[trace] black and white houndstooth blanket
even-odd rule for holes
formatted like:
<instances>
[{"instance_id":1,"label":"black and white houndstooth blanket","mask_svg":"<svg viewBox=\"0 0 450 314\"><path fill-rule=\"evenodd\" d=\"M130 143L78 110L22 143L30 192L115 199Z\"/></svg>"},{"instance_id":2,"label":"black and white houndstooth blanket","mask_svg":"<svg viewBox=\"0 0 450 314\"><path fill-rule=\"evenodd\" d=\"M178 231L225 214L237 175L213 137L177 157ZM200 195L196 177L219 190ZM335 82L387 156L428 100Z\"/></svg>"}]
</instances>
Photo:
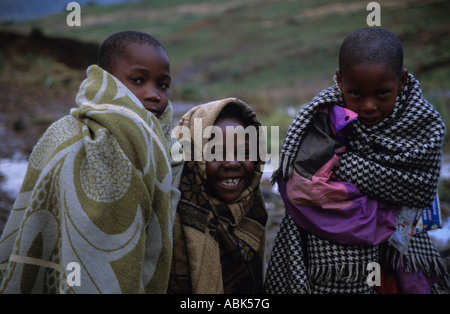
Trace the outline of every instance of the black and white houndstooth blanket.
<instances>
[{"instance_id":1,"label":"black and white houndstooth blanket","mask_svg":"<svg viewBox=\"0 0 450 314\"><path fill-rule=\"evenodd\" d=\"M421 271L428 277L438 276L442 278L431 288L434 293L448 289L448 283L445 276L447 272L445 264L439 254L427 233L419 233L414 236L408 249L408 255L400 255L397 250L387 244L374 246L343 245L326 240L305 232L294 222L286 212L275 241L269 262L265 280L265 289L267 293L274 294L372 294L376 291L366 282L368 274L367 267L369 263L376 262L389 269L395 270L401 265L405 271L417 273Z\"/></svg>"},{"instance_id":2,"label":"black and white houndstooth blanket","mask_svg":"<svg viewBox=\"0 0 450 314\"><path fill-rule=\"evenodd\" d=\"M398 95L394 109L390 116L375 126L368 127L357 121L351 125L352 131L348 139L347 152L340 155L340 161L334 170L333 179L352 183L363 193L390 202L411 207L421 208L429 206L435 197L439 177L442 148L445 131L445 126L440 115L432 105L423 98L419 82L409 73L408 82L402 92ZM280 174L287 179L292 170L292 161L295 157L307 127L317 111L328 104L343 104L343 96L337 84L326 89L316 96L311 103L301 110L292 123L281 149L280 168L274 174L274 182Z\"/></svg>"},{"instance_id":3,"label":"black and white houndstooth blanket","mask_svg":"<svg viewBox=\"0 0 450 314\"><path fill-rule=\"evenodd\" d=\"M421 208L429 206L435 197L439 178L441 157L445 128L442 118L433 106L424 99L419 83L410 73L407 85L397 97L394 109L390 116L375 126L368 127L357 121L352 124L347 140L347 151L341 155L339 163L333 170L332 180L352 183L364 194L389 202L414 208ZM381 254L391 261L385 261L394 267L400 263L408 270L422 270L427 274L445 274L445 268L436 250L426 234L415 236L411 242L408 256L402 256L391 247L382 250L377 246L346 246L324 240L302 231L287 213L280 227L269 263L266 278L266 288L268 293L369 293L373 290L365 283L365 268L369 262L378 261ZM343 95L336 84L324 90L297 114L289 129L281 149L280 166L273 176L273 183L282 178L287 181L292 171L292 165L304 135L316 112L328 105L343 105Z\"/></svg>"}]
</instances>

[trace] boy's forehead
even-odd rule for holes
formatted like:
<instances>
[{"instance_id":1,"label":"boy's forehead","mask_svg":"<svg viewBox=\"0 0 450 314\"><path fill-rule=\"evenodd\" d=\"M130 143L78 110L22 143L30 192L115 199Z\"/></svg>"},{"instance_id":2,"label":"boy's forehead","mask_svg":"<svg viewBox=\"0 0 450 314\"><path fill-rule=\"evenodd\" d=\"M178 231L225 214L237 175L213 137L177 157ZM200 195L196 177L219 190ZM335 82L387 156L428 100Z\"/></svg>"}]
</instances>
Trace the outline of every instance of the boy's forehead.
<instances>
[{"instance_id":1,"label":"boy's forehead","mask_svg":"<svg viewBox=\"0 0 450 314\"><path fill-rule=\"evenodd\" d=\"M144 44L134 43L129 45L119 54L119 58L124 58L134 63L143 63L151 61L154 61L166 63L169 67L169 59L165 50L161 47L156 47L149 44Z\"/></svg>"},{"instance_id":2,"label":"boy's forehead","mask_svg":"<svg viewBox=\"0 0 450 314\"><path fill-rule=\"evenodd\" d=\"M127 54L135 55L137 54L158 55L163 56L168 58L167 54L164 48L163 47L155 46L150 44L142 43L131 43L130 45L126 46L124 52Z\"/></svg>"},{"instance_id":3,"label":"boy's forehead","mask_svg":"<svg viewBox=\"0 0 450 314\"><path fill-rule=\"evenodd\" d=\"M246 124L243 117L240 116L239 113L235 113L237 114L233 116L226 116L220 117L216 120L215 124L218 125L225 125L223 126L229 125L233 126L240 125L245 126Z\"/></svg>"},{"instance_id":4,"label":"boy's forehead","mask_svg":"<svg viewBox=\"0 0 450 314\"><path fill-rule=\"evenodd\" d=\"M157 75L163 75L166 77L170 78L170 61L163 47L159 47L148 44L133 43L125 47L119 52L116 55L112 60L112 65L110 70L112 74L116 75L120 72L139 71L143 71Z\"/></svg>"},{"instance_id":5,"label":"boy's forehead","mask_svg":"<svg viewBox=\"0 0 450 314\"><path fill-rule=\"evenodd\" d=\"M381 77L385 80L395 79L397 78L397 74L394 68L390 64L384 63L349 63L344 67L343 76L346 80L351 79L356 79L362 75L367 76L376 76Z\"/></svg>"}]
</instances>

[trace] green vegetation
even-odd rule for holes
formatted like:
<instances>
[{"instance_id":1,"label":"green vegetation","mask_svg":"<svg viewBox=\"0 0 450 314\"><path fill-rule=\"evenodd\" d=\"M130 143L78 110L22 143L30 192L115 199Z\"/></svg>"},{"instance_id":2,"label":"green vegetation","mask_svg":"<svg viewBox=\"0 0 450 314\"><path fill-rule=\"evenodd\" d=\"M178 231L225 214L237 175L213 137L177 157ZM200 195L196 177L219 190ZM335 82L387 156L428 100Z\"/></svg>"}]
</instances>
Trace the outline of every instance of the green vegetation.
<instances>
[{"instance_id":1,"label":"green vegetation","mask_svg":"<svg viewBox=\"0 0 450 314\"><path fill-rule=\"evenodd\" d=\"M318 92L331 84L337 61L338 48L344 37L354 29L367 26L366 19L369 13L366 9L367 1L311 0L298 1L288 0L170 0L153 0L105 6L89 5L81 9L81 27L69 27L66 23L67 12L26 23L0 26L0 30L12 30L28 34L33 28L41 30L47 36L69 37L99 43L113 32L126 29L142 30L154 35L166 46L172 63L173 85L171 98L175 101L188 101L201 102L231 96L239 97L254 107L265 123L279 123L283 131L293 119L285 114L290 107L298 109ZM450 44L447 39L450 29L448 14L450 10L450 1L396 1L380 1L382 25L398 34L405 47L405 66L420 80L424 90L448 121L449 115L448 83L450 79Z\"/></svg>"}]
</instances>

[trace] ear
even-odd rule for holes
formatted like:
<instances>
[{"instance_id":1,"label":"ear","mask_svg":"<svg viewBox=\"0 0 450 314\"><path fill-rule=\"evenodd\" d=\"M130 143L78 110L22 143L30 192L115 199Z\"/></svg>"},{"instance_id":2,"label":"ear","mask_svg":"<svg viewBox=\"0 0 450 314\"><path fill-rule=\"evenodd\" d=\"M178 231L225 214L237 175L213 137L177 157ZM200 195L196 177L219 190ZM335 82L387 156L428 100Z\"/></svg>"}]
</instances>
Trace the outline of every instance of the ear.
<instances>
[{"instance_id":1,"label":"ear","mask_svg":"<svg viewBox=\"0 0 450 314\"><path fill-rule=\"evenodd\" d=\"M406 84L407 84L408 78L408 72L407 68L404 68L402 71L400 78L399 85L399 91L402 91Z\"/></svg>"},{"instance_id":2,"label":"ear","mask_svg":"<svg viewBox=\"0 0 450 314\"><path fill-rule=\"evenodd\" d=\"M336 82L338 85L341 90L342 88L342 77L339 69L336 69Z\"/></svg>"}]
</instances>

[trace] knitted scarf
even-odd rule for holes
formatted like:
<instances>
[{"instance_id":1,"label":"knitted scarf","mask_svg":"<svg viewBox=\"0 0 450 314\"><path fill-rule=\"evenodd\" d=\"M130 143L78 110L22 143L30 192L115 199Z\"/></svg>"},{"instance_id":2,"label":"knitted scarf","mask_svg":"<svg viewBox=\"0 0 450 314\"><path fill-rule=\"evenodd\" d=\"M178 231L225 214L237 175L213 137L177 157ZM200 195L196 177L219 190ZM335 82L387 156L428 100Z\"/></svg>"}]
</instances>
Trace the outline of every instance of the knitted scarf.
<instances>
[{"instance_id":1,"label":"knitted scarf","mask_svg":"<svg viewBox=\"0 0 450 314\"><path fill-rule=\"evenodd\" d=\"M70 114L52 124L39 141L31 154L26 176L0 241L0 291L6 293L166 293L172 254L172 229L176 205L179 197L178 186L182 164L171 159L169 147L174 140L170 138L172 111L171 104L159 120L144 108L138 99L117 79L97 66L92 66L87 70L88 77L81 85L76 98L78 107L71 110Z\"/></svg>"},{"instance_id":2,"label":"knitted scarf","mask_svg":"<svg viewBox=\"0 0 450 314\"><path fill-rule=\"evenodd\" d=\"M261 175L262 162L257 162L255 168L255 175L251 183L233 203L225 203L208 194L206 190L206 163L204 159L195 162L193 154L196 146L202 149L209 139L204 137L201 143L195 142L194 133L198 131L203 132L208 127L213 125L217 117L224 107L230 104L238 105L244 116L253 121L252 125L259 126L260 124L251 108L241 101L234 98L230 98L205 104L195 107L185 114L180 121L179 125L188 127L192 136L192 161L186 161L184 167L180 185L181 196L177 211L174 229L174 247L173 260L168 293L254 293L262 291L263 283L263 264L265 241L265 225L267 218L267 213L259 186ZM201 119L202 126L197 125Z\"/></svg>"},{"instance_id":3,"label":"knitted scarf","mask_svg":"<svg viewBox=\"0 0 450 314\"><path fill-rule=\"evenodd\" d=\"M397 97L393 113L376 126L368 127L357 121L353 122L346 138L347 150L339 156L339 161L333 170L332 180L351 183L363 193L381 200L418 209L428 206L433 200L436 194L440 168L441 151L445 129L443 121L438 112L423 98L419 83L413 76L409 75L407 85ZM389 246L389 253L374 246L343 245L322 239L312 234L308 234L299 228L287 213L280 227L269 264L266 279L266 288L269 293L372 293L373 289L366 284L366 267L368 263L376 261L383 262L387 256L392 260L388 263L396 268L400 265L408 270L422 270L428 275L440 275L446 272L444 264L426 233L417 235L412 239L407 256L402 256ZM288 180L293 170L293 162L308 127L318 111L331 105L343 105L343 94L336 85L324 90L299 112L292 123L281 149L280 166L274 174L273 181ZM380 259L381 251L385 257Z\"/></svg>"}]
</instances>

